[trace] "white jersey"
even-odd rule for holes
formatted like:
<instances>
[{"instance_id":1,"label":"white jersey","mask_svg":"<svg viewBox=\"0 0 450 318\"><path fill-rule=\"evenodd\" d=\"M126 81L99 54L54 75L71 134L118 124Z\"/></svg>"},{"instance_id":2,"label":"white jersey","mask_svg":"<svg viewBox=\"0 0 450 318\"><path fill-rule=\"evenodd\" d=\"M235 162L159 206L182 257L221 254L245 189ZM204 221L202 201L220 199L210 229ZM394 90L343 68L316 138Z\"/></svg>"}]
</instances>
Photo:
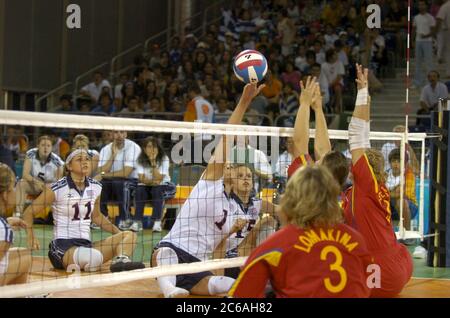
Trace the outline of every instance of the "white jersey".
<instances>
[{"instance_id":1,"label":"white jersey","mask_svg":"<svg viewBox=\"0 0 450 318\"><path fill-rule=\"evenodd\" d=\"M167 183L171 181L169 173L170 163L170 159L166 156L162 157L162 161L157 168L158 168L159 173L164 176L160 183L161 184ZM145 167L138 163L137 164L137 172L138 176L143 175L146 179L153 180L153 176L152 169L149 167Z\"/></svg>"},{"instance_id":2,"label":"white jersey","mask_svg":"<svg viewBox=\"0 0 450 318\"><path fill-rule=\"evenodd\" d=\"M38 157L39 155L37 147L32 149L28 150L26 154L26 158L30 159L31 165L30 175L37 178L41 179L44 183L51 183L57 181L57 172L60 167L64 166L64 162L59 156L52 152L48 157L47 161L42 165Z\"/></svg>"},{"instance_id":3,"label":"white jersey","mask_svg":"<svg viewBox=\"0 0 450 318\"><path fill-rule=\"evenodd\" d=\"M80 193L69 175L52 184L51 188L55 195L55 200L52 207L54 222L54 235L53 239L83 239L90 240L90 231L91 217L97 198L101 195L102 184L89 177L85 179L85 189Z\"/></svg>"},{"instance_id":4,"label":"white jersey","mask_svg":"<svg viewBox=\"0 0 450 318\"><path fill-rule=\"evenodd\" d=\"M237 219L247 219L247 225L241 230L233 234L228 238L226 248L226 257L229 258L238 256L238 247L253 228L258 220L261 209L262 201L261 199L253 198L250 199L250 203L246 209L238 196L231 192L230 199L235 202L236 202L239 208L235 212L232 216L232 224L234 224Z\"/></svg>"},{"instance_id":5,"label":"white jersey","mask_svg":"<svg viewBox=\"0 0 450 318\"><path fill-rule=\"evenodd\" d=\"M124 139L124 146L118 152L115 158L111 168L110 172L114 172L118 171L123 170L125 166L134 168L128 178L138 178L137 171L137 160L141 152L141 148L134 142L128 139ZM112 142L102 148L100 152L99 163L99 167L103 167L112 155Z\"/></svg>"},{"instance_id":6,"label":"white jersey","mask_svg":"<svg viewBox=\"0 0 450 318\"><path fill-rule=\"evenodd\" d=\"M0 217L0 242L6 242L10 244L14 243L13 242L13 231L6 220L6 219ZM8 251L0 260L0 275L5 273L7 269L8 265Z\"/></svg>"},{"instance_id":7,"label":"white jersey","mask_svg":"<svg viewBox=\"0 0 450 318\"><path fill-rule=\"evenodd\" d=\"M160 242L168 242L181 249L200 260L208 260L218 245L228 234L234 222L232 216L236 214L240 208L237 203L229 199L224 190L223 180L211 181L201 179L193 189L188 198L182 207L171 230Z\"/></svg>"}]
</instances>

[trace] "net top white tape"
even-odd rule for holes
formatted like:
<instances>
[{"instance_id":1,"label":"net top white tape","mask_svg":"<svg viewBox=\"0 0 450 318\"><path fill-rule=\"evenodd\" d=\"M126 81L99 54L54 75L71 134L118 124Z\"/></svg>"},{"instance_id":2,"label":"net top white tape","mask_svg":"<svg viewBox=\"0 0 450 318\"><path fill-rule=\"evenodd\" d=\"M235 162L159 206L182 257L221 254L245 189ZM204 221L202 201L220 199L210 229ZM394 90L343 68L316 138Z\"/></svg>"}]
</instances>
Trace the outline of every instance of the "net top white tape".
<instances>
[{"instance_id":1,"label":"net top white tape","mask_svg":"<svg viewBox=\"0 0 450 318\"><path fill-rule=\"evenodd\" d=\"M216 124L157 120L114 117L104 117L84 115L64 114L0 110L0 124L5 125L16 125L40 127L49 127L71 129L110 130L136 131L145 132L186 133L202 134L206 132L209 134L231 135L265 136L288 137L293 135L293 128L260 126ZM370 140L403 140L404 133L386 132L370 132ZM337 139L344 140L348 139L348 134L347 130L329 130L330 139ZM425 139L427 135L424 133L408 133L408 140L419 141ZM315 129L310 129L310 137L315 135Z\"/></svg>"}]
</instances>

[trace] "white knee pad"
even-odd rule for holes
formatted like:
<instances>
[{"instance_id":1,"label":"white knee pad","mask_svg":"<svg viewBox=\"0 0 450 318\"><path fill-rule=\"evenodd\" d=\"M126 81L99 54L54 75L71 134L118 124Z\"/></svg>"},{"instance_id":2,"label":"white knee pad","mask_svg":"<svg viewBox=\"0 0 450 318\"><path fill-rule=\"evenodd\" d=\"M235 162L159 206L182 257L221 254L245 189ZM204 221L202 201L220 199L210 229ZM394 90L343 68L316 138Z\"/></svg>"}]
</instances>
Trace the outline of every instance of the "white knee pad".
<instances>
[{"instance_id":1,"label":"white knee pad","mask_svg":"<svg viewBox=\"0 0 450 318\"><path fill-rule=\"evenodd\" d=\"M100 270L101 266L103 263L103 255L99 250L91 248L82 247L78 247L75 251L73 255L73 262L77 265L82 269L86 271L96 271Z\"/></svg>"},{"instance_id":2,"label":"white knee pad","mask_svg":"<svg viewBox=\"0 0 450 318\"><path fill-rule=\"evenodd\" d=\"M235 279L229 277L223 276L211 276L208 282L208 290L210 295L214 295L226 293L230 290L235 281Z\"/></svg>"},{"instance_id":3,"label":"white knee pad","mask_svg":"<svg viewBox=\"0 0 450 318\"><path fill-rule=\"evenodd\" d=\"M157 266L165 265L178 264L178 258L176 252L172 249L168 247L162 247L158 249L158 252L156 258Z\"/></svg>"}]
</instances>

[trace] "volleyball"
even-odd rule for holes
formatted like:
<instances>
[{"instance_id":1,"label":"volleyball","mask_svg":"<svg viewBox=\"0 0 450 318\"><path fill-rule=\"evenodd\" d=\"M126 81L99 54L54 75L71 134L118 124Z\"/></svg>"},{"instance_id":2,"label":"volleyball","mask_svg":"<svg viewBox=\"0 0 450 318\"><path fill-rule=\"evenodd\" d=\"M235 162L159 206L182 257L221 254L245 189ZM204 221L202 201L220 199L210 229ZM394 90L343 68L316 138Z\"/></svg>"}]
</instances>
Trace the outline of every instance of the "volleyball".
<instances>
[{"instance_id":1,"label":"volleyball","mask_svg":"<svg viewBox=\"0 0 450 318\"><path fill-rule=\"evenodd\" d=\"M233 65L233 70L237 78L242 81L246 83L256 83L261 81L264 77L266 75L268 66L267 61L263 54L255 50L246 50L241 52L234 58Z\"/></svg>"}]
</instances>

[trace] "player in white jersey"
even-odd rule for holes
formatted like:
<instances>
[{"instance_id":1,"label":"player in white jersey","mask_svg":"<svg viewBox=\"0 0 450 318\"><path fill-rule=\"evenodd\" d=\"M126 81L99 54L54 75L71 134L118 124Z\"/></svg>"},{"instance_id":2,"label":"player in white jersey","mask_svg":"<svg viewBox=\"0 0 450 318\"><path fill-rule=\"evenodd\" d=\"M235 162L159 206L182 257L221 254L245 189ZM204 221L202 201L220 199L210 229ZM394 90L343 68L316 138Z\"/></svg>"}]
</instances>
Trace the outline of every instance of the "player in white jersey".
<instances>
[{"instance_id":1,"label":"player in white jersey","mask_svg":"<svg viewBox=\"0 0 450 318\"><path fill-rule=\"evenodd\" d=\"M99 153L97 150L93 149L89 149L89 145L90 143L89 139L86 135L82 134L78 134L73 138L72 145L72 149L77 149L81 148L86 149L89 155L93 159L91 160L92 164L92 171L91 176L95 176L97 174L97 170L99 161Z\"/></svg>"},{"instance_id":2,"label":"player in white jersey","mask_svg":"<svg viewBox=\"0 0 450 318\"><path fill-rule=\"evenodd\" d=\"M30 251L24 248L11 248L14 236L13 229L20 228L25 228L26 224L21 219L13 217L3 218L9 208L14 207L15 203L15 196L14 189L15 177L13 172L7 165L0 163L0 286L11 284L15 284L26 283L31 267L31 255Z\"/></svg>"},{"instance_id":3,"label":"player in white jersey","mask_svg":"<svg viewBox=\"0 0 450 318\"><path fill-rule=\"evenodd\" d=\"M219 244L214 252L213 258L232 258L240 256L248 256L253 248L257 246L258 241L264 240L267 236L275 231L276 222L273 216L275 212L275 207L271 202L257 198L252 195L253 191L253 179L254 175L249 165L243 164L233 164L228 175L224 174L224 183L229 191L229 198L239 205L234 215L230 215L235 225L235 230L230 231L230 235ZM225 269L223 272L225 276L235 278L239 275L240 267ZM260 214L265 216L261 219ZM219 271L215 273L223 273Z\"/></svg>"},{"instance_id":4,"label":"player in white jersey","mask_svg":"<svg viewBox=\"0 0 450 318\"><path fill-rule=\"evenodd\" d=\"M171 230L155 248L152 258L152 266L162 266L172 264L196 262L210 258L217 246L223 238L228 236L234 220L231 216L236 214L239 209L238 204L230 199L226 192L223 179L224 171L224 164L228 149L226 138L221 139L216 148L214 154L201 178L182 207ZM235 280L222 276L214 276L211 271L193 274L159 277L158 283L165 297L185 296L189 294L202 295L214 295L227 292ZM238 104L229 119L227 124L239 124L253 98L258 95L264 84L258 88L256 84L247 84Z\"/></svg>"},{"instance_id":5,"label":"player in white jersey","mask_svg":"<svg viewBox=\"0 0 450 318\"><path fill-rule=\"evenodd\" d=\"M26 153L26 157L24 162L22 178L17 185L16 192L16 216L22 216L27 194L28 195L39 195L45 187L63 176L64 163L59 156L52 152L52 142L49 136L43 135L38 140L38 147L31 149Z\"/></svg>"},{"instance_id":6,"label":"player in white jersey","mask_svg":"<svg viewBox=\"0 0 450 318\"><path fill-rule=\"evenodd\" d=\"M50 244L49 257L52 264L56 269L64 269L73 264L86 271L99 271L102 264L112 259L111 271L131 270L145 267L143 263L130 261L130 258L136 246L136 235L131 231L122 232L101 213L99 207L102 184L89 177L91 170L91 158L86 150L81 148L71 152L66 159L66 165L67 175L47 188L43 192L24 212L24 219L28 226L28 246L33 249L39 249L39 242L34 235L32 230L33 216L47 206L52 205L54 221L54 235L53 240ZM90 227L91 219L104 230L113 234L113 235L101 241L91 243Z\"/></svg>"}]
</instances>

